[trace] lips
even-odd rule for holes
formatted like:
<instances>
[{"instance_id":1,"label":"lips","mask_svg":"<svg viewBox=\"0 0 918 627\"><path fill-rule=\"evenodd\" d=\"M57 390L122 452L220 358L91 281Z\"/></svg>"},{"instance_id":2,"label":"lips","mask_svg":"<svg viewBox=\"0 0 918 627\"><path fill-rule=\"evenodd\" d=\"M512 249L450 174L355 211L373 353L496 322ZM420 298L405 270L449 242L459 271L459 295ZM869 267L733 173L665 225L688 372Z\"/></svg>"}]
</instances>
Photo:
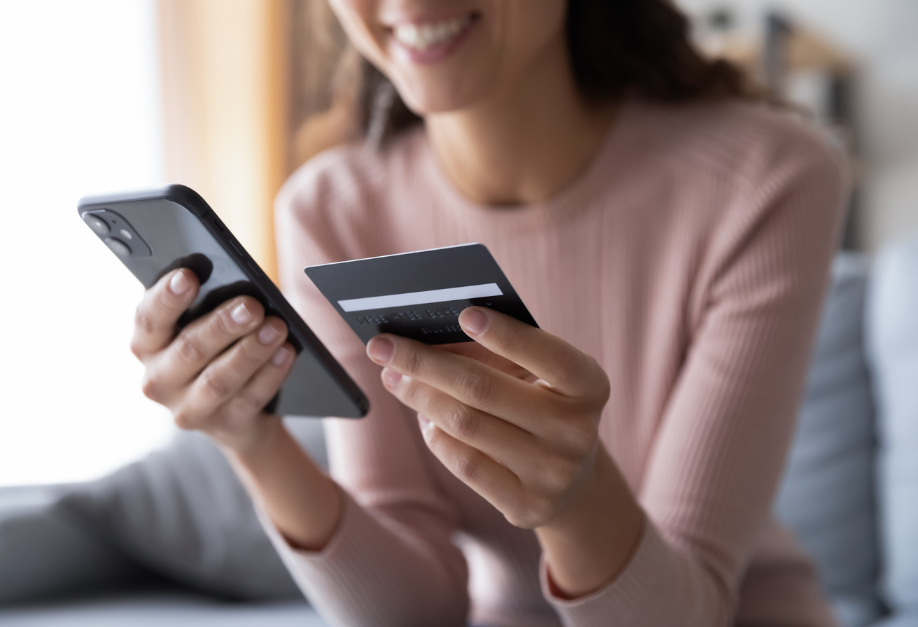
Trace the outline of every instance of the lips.
<instances>
[{"instance_id":1,"label":"lips","mask_svg":"<svg viewBox=\"0 0 918 627\"><path fill-rule=\"evenodd\" d=\"M469 13L436 19L410 19L396 21L388 26L394 44L404 52L413 62L430 63L438 61L446 57L462 43L478 19L477 13Z\"/></svg>"},{"instance_id":2,"label":"lips","mask_svg":"<svg viewBox=\"0 0 918 627\"><path fill-rule=\"evenodd\" d=\"M399 43L415 50L426 50L439 45L445 45L451 40L457 37L470 26L475 16L471 14L450 19L432 22L396 24L393 28L393 35Z\"/></svg>"}]
</instances>

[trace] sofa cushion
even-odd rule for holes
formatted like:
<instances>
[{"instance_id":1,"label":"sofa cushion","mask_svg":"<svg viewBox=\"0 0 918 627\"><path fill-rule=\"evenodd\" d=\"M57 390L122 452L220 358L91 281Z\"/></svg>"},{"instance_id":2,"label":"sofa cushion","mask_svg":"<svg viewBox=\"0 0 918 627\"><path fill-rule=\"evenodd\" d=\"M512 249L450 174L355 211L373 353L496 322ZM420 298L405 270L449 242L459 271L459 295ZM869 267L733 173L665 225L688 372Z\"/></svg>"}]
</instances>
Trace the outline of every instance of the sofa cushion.
<instances>
[{"instance_id":1,"label":"sofa cushion","mask_svg":"<svg viewBox=\"0 0 918 627\"><path fill-rule=\"evenodd\" d=\"M260 601L302 599L302 595L272 546L258 520L249 497L227 460L210 439L199 433L178 433L168 446L97 481L76 486L59 501L58 507L86 530L149 570L196 589L229 598ZM324 439L320 420L296 419L287 422L292 433L320 464L325 463Z\"/></svg>"},{"instance_id":2,"label":"sofa cushion","mask_svg":"<svg viewBox=\"0 0 918 627\"><path fill-rule=\"evenodd\" d=\"M116 588L142 579L145 574L138 566L87 532L55 505L62 489L47 486L6 488L0 490L0 606L29 602L48 598L78 594L93 590Z\"/></svg>"},{"instance_id":3,"label":"sofa cushion","mask_svg":"<svg viewBox=\"0 0 918 627\"><path fill-rule=\"evenodd\" d=\"M873 402L868 371L863 348L863 314L869 265L863 257L845 254L836 259L813 355L795 438L789 455L788 466L776 503L777 517L792 530L819 567L823 585L842 624L848 627L868 625L883 613L876 589L878 571L878 553L875 524Z\"/></svg>"},{"instance_id":4,"label":"sofa cushion","mask_svg":"<svg viewBox=\"0 0 918 627\"><path fill-rule=\"evenodd\" d=\"M872 627L918 627L918 612L915 613L903 614L885 619L871 626Z\"/></svg>"},{"instance_id":5,"label":"sofa cushion","mask_svg":"<svg viewBox=\"0 0 918 627\"><path fill-rule=\"evenodd\" d=\"M326 623L303 600L272 603L230 603L184 590L158 586L140 590L127 591L115 594L91 595L17 607L3 610L0 621L4 627L158 627L166 625L173 627L328 627Z\"/></svg>"},{"instance_id":6,"label":"sofa cushion","mask_svg":"<svg viewBox=\"0 0 918 627\"><path fill-rule=\"evenodd\" d=\"M877 399L879 447L878 484L882 551L884 566L883 589L895 615L908 611L918 615L918 237L883 249L878 256L870 288L867 324L870 357Z\"/></svg>"}]
</instances>

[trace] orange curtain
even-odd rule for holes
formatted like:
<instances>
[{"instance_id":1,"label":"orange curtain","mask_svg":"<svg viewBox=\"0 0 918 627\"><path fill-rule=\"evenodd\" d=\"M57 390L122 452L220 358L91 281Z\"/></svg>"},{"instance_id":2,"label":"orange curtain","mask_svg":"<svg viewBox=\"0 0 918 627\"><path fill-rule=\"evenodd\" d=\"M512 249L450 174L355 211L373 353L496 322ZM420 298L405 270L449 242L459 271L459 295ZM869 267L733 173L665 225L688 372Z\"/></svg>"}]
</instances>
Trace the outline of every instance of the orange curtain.
<instances>
[{"instance_id":1,"label":"orange curtain","mask_svg":"<svg viewBox=\"0 0 918 627\"><path fill-rule=\"evenodd\" d=\"M277 278L273 230L273 199L288 173L288 8L286 0L158 0L167 172L170 182L185 184L200 192L270 277Z\"/></svg>"}]
</instances>

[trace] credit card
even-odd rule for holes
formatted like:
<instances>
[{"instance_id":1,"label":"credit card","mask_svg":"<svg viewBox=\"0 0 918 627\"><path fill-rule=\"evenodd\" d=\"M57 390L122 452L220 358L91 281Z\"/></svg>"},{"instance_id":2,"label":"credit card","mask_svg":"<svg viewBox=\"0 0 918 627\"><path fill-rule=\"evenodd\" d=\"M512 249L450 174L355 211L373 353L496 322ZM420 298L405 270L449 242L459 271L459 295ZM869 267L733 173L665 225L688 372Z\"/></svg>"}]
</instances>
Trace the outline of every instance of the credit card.
<instances>
[{"instance_id":1,"label":"credit card","mask_svg":"<svg viewBox=\"0 0 918 627\"><path fill-rule=\"evenodd\" d=\"M378 333L391 333L431 344L440 344L472 341L461 329L457 319L461 311L472 305L485 307L504 313L533 326L538 326L487 248L483 244L476 243L306 267L306 274L365 344Z\"/></svg>"}]
</instances>

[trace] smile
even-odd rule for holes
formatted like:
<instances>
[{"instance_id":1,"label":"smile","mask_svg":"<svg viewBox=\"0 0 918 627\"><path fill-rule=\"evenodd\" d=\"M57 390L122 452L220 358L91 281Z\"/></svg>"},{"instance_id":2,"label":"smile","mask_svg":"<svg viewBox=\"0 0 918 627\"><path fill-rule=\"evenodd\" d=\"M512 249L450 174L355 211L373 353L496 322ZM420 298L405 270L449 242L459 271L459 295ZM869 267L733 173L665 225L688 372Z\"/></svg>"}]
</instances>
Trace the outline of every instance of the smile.
<instances>
[{"instance_id":1,"label":"smile","mask_svg":"<svg viewBox=\"0 0 918 627\"><path fill-rule=\"evenodd\" d=\"M465 33L474 21L474 15L470 14L464 16L438 21L417 24L413 23L399 24L394 26L392 30L395 39L403 45L412 49L422 51L437 47L445 47Z\"/></svg>"}]
</instances>

